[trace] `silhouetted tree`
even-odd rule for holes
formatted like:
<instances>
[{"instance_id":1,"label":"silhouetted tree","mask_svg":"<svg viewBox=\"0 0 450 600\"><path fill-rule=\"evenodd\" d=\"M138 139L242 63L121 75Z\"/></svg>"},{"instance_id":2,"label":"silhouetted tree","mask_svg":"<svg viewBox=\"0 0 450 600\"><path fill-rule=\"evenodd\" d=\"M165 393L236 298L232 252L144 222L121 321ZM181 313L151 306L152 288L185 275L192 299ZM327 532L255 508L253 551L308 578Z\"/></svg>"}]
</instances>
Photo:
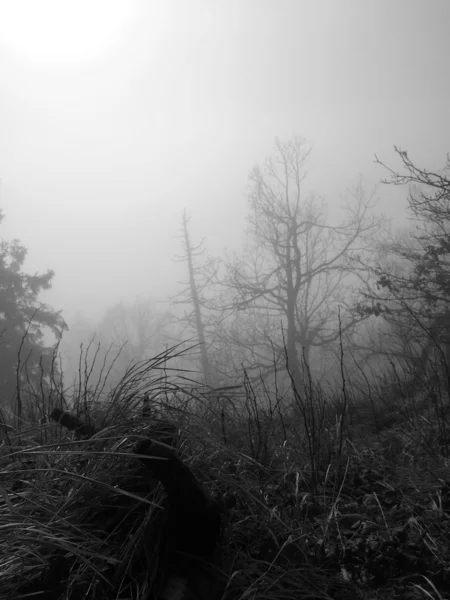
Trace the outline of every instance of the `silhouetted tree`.
<instances>
[{"instance_id":1,"label":"silhouetted tree","mask_svg":"<svg viewBox=\"0 0 450 600\"><path fill-rule=\"evenodd\" d=\"M373 203L371 197L367 199L360 184L353 189L351 201L345 201L345 215L339 223L331 224L324 201L303 194L304 166L311 152L302 139L295 138L287 142L276 140L276 156L267 159L262 167L255 167L250 174L250 204L248 237L244 255L228 262L226 275L222 284L229 292L229 306L234 323L228 331L234 343L247 348L252 354L258 366L268 369L275 363L279 367L285 364L285 344L291 375L297 378L300 373L302 359L310 363L313 349L323 349L339 339L338 310L340 305L342 322L341 333L345 334L365 316L354 313L352 289L356 282L355 273L359 271L358 260L371 246L371 237L378 229L381 220L369 215ZM281 332L281 323L285 332L284 340Z\"/></svg>"},{"instance_id":2,"label":"silhouetted tree","mask_svg":"<svg viewBox=\"0 0 450 600\"><path fill-rule=\"evenodd\" d=\"M196 264L196 258L204 253L203 241L199 244L194 246L191 241L188 226L190 219L185 209L182 218L181 236L184 254L174 260L181 262L186 262L188 270L188 282L185 287L172 301L174 305L188 305L191 310L186 310L180 320L184 326L184 330L189 329L194 330L200 347L200 358L204 379L205 385L213 385L213 374L209 357L209 347L206 333L206 329L202 313L202 295L206 287L210 286L211 280L207 275L208 269L203 268L199 269Z\"/></svg>"},{"instance_id":3,"label":"silhouetted tree","mask_svg":"<svg viewBox=\"0 0 450 600\"><path fill-rule=\"evenodd\" d=\"M400 158L404 169L403 173L391 169L377 159L379 163L389 171L390 177L383 182L395 185L409 185L408 205L409 213L416 225L415 231L410 232L412 243L401 242L392 245L392 251L410 263L412 267L408 272L389 273L389 280L381 281L381 285L395 285L409 290L415 299L421 298L427 306L435 307L443 303L446 307L450 298L450 181L446 175L427 171L416 167L409 158L407 152L394 148ZM450 170L450 157L447 157L447 170Z\"/></svg>"},{"instance_id":4,"label":"silhouetted tree","mask_svg":"<svg viewBox=\"0 0 450 600\"><path fill-rule=\"evenodd\" d=\"M415 226L384 245L384 258L373 271L374 283L364 295L366 302L360 306L360 311L381 316L390 324L403 344L406 353L410 350L410 358L414 360L414 371L422 371L433 346L440 352L443 359L450 364L450 180L444 172L431 172L416 166L405 152L395 146L395 151L401 161L402 170L395 170L378 161L390 174L383 182L392 185L409 185L408 204L408 213ZM450 169L450 158L445 168Z\"/></svg>"},{"instance_id":5,"label":"silhouetted tree","mask_svg":"<svg viewBox=\"0 0 450 600\"><path fill-rule=\"evenodd\" d=\"M50 270L43 274L28 275L21 270L27 253L26 248L17 240L9 242L2 239L0 245L0 405L4 405L15 398L19 425L22 417L24 401L30 391L48 393L51 370L57 370L57 365L54 361L54 346L47 346L44 342L45 331L50 330L58 339L67 327L60 312L56 312L49 306L38 301L39 292L50 288L54 273ZM0 223L3 219L3 215L0 211Z\"/></svg>"}]
</instances>

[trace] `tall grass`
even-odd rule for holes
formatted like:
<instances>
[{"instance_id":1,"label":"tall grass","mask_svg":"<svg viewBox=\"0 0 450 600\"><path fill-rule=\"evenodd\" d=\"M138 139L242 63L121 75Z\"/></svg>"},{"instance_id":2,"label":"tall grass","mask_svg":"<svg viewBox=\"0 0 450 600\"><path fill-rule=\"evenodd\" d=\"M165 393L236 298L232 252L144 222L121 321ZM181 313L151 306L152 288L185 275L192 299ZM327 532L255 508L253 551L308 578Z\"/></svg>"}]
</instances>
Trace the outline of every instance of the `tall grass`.
<instances>
[{"instance_id":1,"label":"tall grass","mask_svg":"<svg viewBox=\"0 0 450 600\"><path fill-rule=\"evenodd\" d=\"M413 397L399 406L394 425L383 431L375 417L382 415L387 387L354 388L349 380L337 390L323 390L305 368L304 385L298 390L293 382L288 393L263 381L250 381L244 372L243 384L214 390L197 384L193 372L171 368L171 364L191 349L176 346L149 360L131 365L113 388L108 390L109 367L105 361L95 370L98 353L80 355L77 384L66 388L62 377L52 383L42 397L36 388L28 396L31 406L21 414L21 428L15 427L13 410L5 411L0 463L0 598L17 598L47 589L39 598L69 599L138 598L181 598L186 587L185 598L254 598L313 599L390 597L385 586L400 578L398 569L383 581L379 572L382 552L375 552L379 540L393 539L390 529L401 511L411 520L414 501L433 490L444 514L445 504L440 479L446 467L447 447L436 435L426 456L421 452L426 438L437 431L427 411L445 420L438 402L412 412ZM199 565L184 581L176 578L162 552L164 489L144 475L132 450L137 441L169 434L179 455L214 498L235 498L235 505L224 519L221 544L208 564ZM95 434L82 440L47 417L56 406L92 424ZM436 574L440 559L434 556L422 570L428 579L408 583L418 598L439 598L440 581ZM428 534L437 548L441 545L439 533L429 528ZM393 497L400 507L395 514L389 502ZM152 409L144 412L144 397ZM439 402L447 402L444 389Z\"/></svg>"}]
</instances>

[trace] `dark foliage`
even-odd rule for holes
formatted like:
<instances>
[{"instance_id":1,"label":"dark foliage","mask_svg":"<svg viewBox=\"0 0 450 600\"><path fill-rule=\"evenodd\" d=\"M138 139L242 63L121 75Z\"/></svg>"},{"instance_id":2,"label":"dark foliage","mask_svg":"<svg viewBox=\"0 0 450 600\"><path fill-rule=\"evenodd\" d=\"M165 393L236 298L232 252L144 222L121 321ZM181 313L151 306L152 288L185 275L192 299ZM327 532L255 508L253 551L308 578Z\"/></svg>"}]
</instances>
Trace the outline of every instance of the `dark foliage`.
<instances>
[{"instance_id":1,"label":"dark foliage","mask_svg":"<svg viewBox=\"0 0 450 600\"><path fill-rule=\"evenodd\" d=\"M401 160L403 171L395 171L377 159L379 163L388 171L389 176L383 183L409 186L408 205L409 216L416 225L408 236L413 243L408 243L404 240L392 243L391 252L402 260L404 268L392 271L379 270L377 284L381 299L400 298L412 309L420 309L422 316L440 316L442 312L442 304L446 305L450 297L450 180L446 174L434 173L415 166L406 152L396 148L396 152ZM373 314L385 313L387 307L378 303L374 304ZM450 164L448 158L447 169Z\"/></svg>"},{"instance_id":2,"label":"dark foliage","mask_svg":"<svg viewBox=\"0 0 450 600\"><path fill-rule=\"evenodd\" d=\"M67 327L60 313L55 311L49 306L38 301L39 292L50 288L54 273L50 270L42 274L29 275L21 271L28 251L17 239L10 242L0 239L0 402L9 402L15 395L20 403L21 386L26 382L36 389L47 384L46 380L54 366L53 359L53 348L47 347L44 342L44 333L47 328L58 338L63 330ZM0 223L4 217L0 211Z\"/></svg>"}]
</instances>

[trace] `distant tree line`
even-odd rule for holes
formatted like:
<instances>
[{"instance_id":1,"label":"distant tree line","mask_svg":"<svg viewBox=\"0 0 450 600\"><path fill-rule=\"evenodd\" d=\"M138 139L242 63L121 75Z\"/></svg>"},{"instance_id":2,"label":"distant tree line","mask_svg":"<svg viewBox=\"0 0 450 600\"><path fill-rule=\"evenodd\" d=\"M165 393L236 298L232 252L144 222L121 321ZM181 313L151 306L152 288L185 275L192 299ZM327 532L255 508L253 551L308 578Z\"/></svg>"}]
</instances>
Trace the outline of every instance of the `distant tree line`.
<instances>
[{"instance_id":1,"label":"distant tree line","mask_svg":"<svg viewBox=\"0 0 450 600\"><path fill-rule=\"evenodd\" d=\"M450 359L450 200L449 159L443 172L427 171L416 166L405 151L395 148L401 169L395 170L376 159L387 174L384 184L409 187L408 212L415 227L391 234L381 216L376 216L374 193L367 194L360 181L343 199L339 218L332 217L324 200L305 192L306 166L311 148L299 137L284 142L277 139L274 154L249 173L247 228L243 252L231 256L207 257L204 240L194 244L189 230L190 216L183 212L180 232L183 254L177 259L186 262L187 283L173 299L171 308L158 309L149 299L136 300L132 305L119 304L110 307L97 327L76 325L69 336L73 347L79 329L78 358L72 353L70 367L71 378L101 378L107 374L118 380L130 363L147 359L178 340L186 339L198 341L198 353L193 364L193 377L213 388L242 381L243 369L249 379L291 378L300 388L311 375L322 380L334 374L341 376L342 354L367 365L382 358L385 365L412 363L416 378L425 372L431 354L446 366ZM20 422L45 411L44 400L57 393L56 381L61 378L58 343L67 326L60 312L38 301L40 292L51 287L54 271L31 275L22 271L27 250L18 240L0 242L0 408ZM46 330L54 335L54 344L44 343Z\"/></svg>"}]
</instances>

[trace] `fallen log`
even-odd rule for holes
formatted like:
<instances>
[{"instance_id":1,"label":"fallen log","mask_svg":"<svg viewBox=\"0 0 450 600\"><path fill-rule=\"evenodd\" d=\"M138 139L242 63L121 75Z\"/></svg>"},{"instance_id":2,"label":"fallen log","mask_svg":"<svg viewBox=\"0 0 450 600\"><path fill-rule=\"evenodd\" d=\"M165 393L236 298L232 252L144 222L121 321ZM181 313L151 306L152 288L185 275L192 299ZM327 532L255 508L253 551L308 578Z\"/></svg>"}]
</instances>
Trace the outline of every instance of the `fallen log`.
<instances>
[{"instance_id":1,"label":"fallen log","mask_svg":"<svg viewBox=\"0 0 450 600\"><path fill-rule=\"evenodd\" d=\"M65 412L58 408L55 408L49 416L49 418L71 431L74 431L76 439L89 438L96 432L95 428L87 424L80 419L69 413Z\"/></svg>"},{"instance_id":2,"label":"fallen log","mask_svg":"<svg viewBox=\"0 0 450 600\"><path fill-rule=\"evenodd\" d=\"M213 499L196 479L190 469L167 447L148 440L144 440L135 445L134 452L141 455L140 460L153 478L161 482L167 495L167 515L166 526L168 549L170 553L174 553L206 558L212 555L217 545L221 533L225 504Z\"/></svg>"}]
</instances>

